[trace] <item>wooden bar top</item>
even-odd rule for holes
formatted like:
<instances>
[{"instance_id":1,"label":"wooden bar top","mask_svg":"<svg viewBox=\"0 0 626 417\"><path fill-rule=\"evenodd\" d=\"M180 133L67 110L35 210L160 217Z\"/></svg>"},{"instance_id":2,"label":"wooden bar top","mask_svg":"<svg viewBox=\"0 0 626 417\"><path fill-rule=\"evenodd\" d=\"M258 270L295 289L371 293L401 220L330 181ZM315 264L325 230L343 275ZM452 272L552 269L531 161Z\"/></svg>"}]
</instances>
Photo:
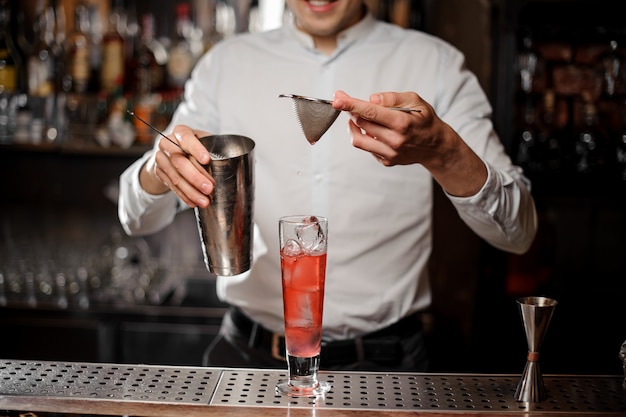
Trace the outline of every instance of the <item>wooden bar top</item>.
<instances>
[{"instance_id":1,"label":"wooden bar top","mask_svg":"<svg viewBox=\"0 0 626 417\"><path fill-rule=\"evenodd\" d=\"M539 403L515 402L515 391L521 375L398 373L320 372L320 378L329 382L333 389L323 398L294 398L275 393L276 382L287 377L285 370L240 369L41 361L0 360L0 410L48 413L166 417L248 416L252 415L301 417L306 416L358 417L363 416L451 416L468 415L480 417L495 416L604 416L626 416L626 392L623 386L623 376L559 375L544 375L544 381L549 398Z\"/></svg>"}]
</instances>

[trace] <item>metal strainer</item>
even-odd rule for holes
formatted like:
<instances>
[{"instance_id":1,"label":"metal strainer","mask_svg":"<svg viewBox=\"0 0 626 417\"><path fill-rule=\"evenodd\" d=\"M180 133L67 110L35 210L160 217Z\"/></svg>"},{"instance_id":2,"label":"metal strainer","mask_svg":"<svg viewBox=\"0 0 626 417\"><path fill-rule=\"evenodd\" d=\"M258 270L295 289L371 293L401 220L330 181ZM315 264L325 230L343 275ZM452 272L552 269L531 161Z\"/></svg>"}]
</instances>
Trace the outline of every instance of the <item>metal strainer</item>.
<instances>
[{"instance_id":1,"label":"metal strainer","mask_svg":"<svg viewBox=\"0 0 626 417\"><path fill-rule=\"evenodd\" d=\"M334 122L341 112L332 107L332 102L327 100L290 94L280 94L279 97L290 98L293 100L293 106L299 123L307 141L312 145L316 143Z\"/></svg>"},{"instance_id":2,"label":"metal strainer","mask_svg":"<svg viewBox=\"0 0 626 417\"><path fill-rule=\"evenodd\" d=\"M332 107L332 101L292 94L280 94L279 97L286 98L291 98L293 101L293 107L302 130L307 140L311 144L315 144L323 135L334 122L341 112ZM418 109L398 107L389 107L389 109L407 112L422 112Z\"/></svg>"}]
</instances>

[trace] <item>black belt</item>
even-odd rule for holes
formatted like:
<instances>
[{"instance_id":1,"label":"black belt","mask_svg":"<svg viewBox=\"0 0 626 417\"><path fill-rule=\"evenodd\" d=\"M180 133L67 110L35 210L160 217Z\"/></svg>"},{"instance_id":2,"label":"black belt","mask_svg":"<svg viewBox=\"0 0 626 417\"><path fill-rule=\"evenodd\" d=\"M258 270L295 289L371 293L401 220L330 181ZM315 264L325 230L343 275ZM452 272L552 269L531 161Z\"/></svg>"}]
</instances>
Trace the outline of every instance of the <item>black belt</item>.
<instances>
[{"instance_id":1,"label":"black belt","mask_svg":"<svg viewBox=\"0 0 626 417\"><path fill-rule=\"evenodd\" d=\"M320 361L323 366L347 364L355 362L366 361L390 365L397 364L402 360L403 350L400 342L403 337L414 334L421 331L421 321L418 313L414 313L387 327L372 333L353 339L334 341L322 341L322 345ZM285 342L284 335L272 332L252 320L237 308L233 307L230 310L230 316L235 326L241 334L248 339L248 345L253 348L260 348L266 350L277 360L285 361Z\"/></svg>"}]
</instances>

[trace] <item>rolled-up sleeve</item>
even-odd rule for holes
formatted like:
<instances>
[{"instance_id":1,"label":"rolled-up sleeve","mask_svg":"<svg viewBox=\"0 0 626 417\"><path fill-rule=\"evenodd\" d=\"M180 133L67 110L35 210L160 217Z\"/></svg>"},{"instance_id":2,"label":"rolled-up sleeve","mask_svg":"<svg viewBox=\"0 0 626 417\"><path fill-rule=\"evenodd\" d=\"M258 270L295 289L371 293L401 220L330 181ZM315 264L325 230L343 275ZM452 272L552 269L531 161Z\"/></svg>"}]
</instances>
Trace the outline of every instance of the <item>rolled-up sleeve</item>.
<instances>
[{"instance_id":1,"label":"rolled-up sleeve","mask_svg":"<svg viewBox=\"0 0 626 417\"><path fill-rule=\"evenodd\" d=\"M130 167L126 169L120 177L118 204L118 216L121 224L126 233L132 236L148 235L159 231L172 222L182 203L174 193L170 192L160 195L153 195L146 192L141 186L139 180L140 171L152 152L150 151L141 158L133 163Z\"/></svg>"},{"instance_id":2,"label":"rolled-up sleeve","mask_svg":"<svg viewBox=\"0 0 626 417\"><path fill-rule=\"evenodd\" d=\"M530 247L535 237L537 229L537 215L534 201L530 192L530 183L523 175L519 167L513 166L507 171L495 169L486 163L488 174L487 180L479 192L472 196L466 197L457 197L448 194L448 197L465 223L477 234L496 248L518 254L526 252Z\"/></svg>"}]
</instances>

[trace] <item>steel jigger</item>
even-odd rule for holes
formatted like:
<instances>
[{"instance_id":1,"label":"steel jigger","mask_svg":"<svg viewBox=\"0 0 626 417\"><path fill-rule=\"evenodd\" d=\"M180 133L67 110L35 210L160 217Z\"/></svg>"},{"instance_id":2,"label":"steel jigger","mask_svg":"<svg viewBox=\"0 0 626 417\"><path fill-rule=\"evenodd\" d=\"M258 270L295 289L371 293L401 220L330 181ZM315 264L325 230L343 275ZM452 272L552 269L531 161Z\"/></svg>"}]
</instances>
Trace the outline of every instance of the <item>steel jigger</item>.
<instances>
[{"instance_id":1,"label":"steel jigger","mask_svg":"<svg viewBox=\"0 0 626 417\"><path fill-rule=\"evenodd\" d=\"M547 395L541 371L539 365L539 351L544 337L555 308L558 301L544 297L523 297L516 300L521 314L525 331L528 347L528 354L525 368L517 387L515 395L516 401L523 402L540 402L546 399Z\"/></svg>"}]
</instances>

